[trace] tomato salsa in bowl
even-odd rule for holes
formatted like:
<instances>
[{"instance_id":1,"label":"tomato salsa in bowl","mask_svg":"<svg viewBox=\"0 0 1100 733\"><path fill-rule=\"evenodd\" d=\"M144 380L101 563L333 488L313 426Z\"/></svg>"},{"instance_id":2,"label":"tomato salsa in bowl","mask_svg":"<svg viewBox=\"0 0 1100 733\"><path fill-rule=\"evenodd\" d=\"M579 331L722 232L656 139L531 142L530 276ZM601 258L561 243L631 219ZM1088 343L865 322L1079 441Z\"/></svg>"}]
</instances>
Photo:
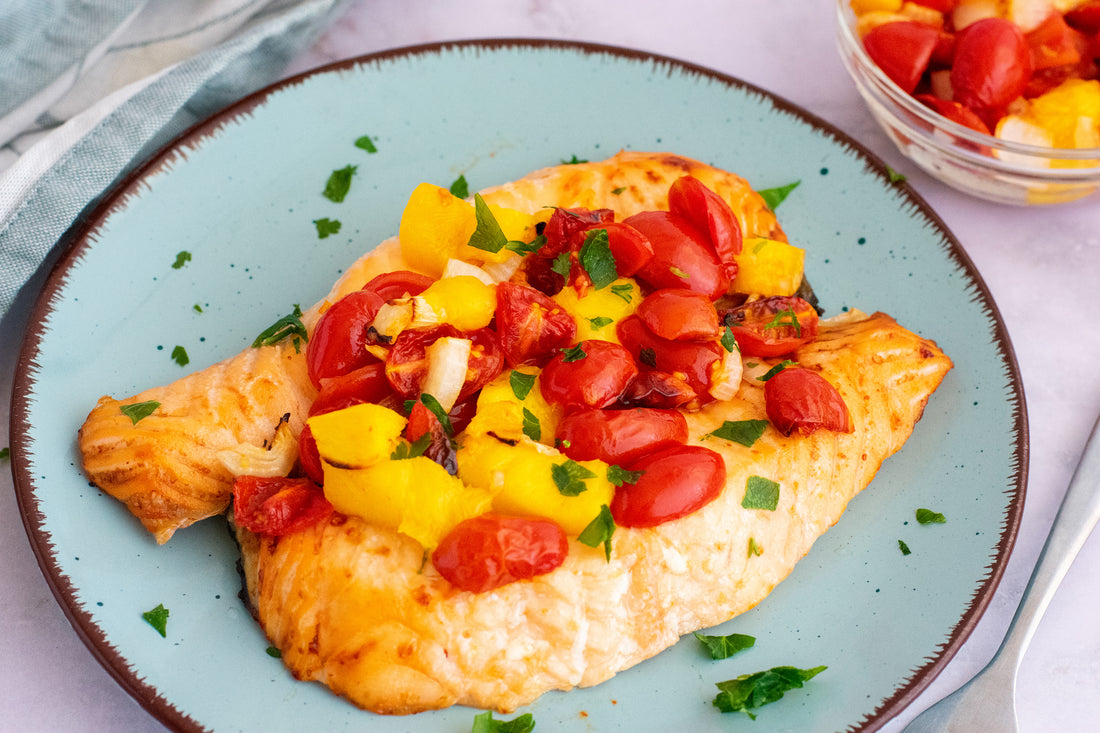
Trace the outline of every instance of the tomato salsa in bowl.
<instances>
[{"instance_id":1,"label":"tomato salsa in bowl","mask_svg":"<svg viewBox=\"0 0 1100 733\"><path fill-rule=\"evenodd\" d=\"M837 0L838 46L843 61L872 114L899 150L927 173L960 191L996 202L1015 205L1053 204L1076 200L1094 193L1100 185L1100 85L1095 57L1100 55L1100 32L1089 33L1088 17L1077 17L1095 4L1100 24L1100 1L1021 0L1005 3L992 0ZM1058 4L1075 8L1065 13L1057 9Z\"/></svg>"}]
</instances>

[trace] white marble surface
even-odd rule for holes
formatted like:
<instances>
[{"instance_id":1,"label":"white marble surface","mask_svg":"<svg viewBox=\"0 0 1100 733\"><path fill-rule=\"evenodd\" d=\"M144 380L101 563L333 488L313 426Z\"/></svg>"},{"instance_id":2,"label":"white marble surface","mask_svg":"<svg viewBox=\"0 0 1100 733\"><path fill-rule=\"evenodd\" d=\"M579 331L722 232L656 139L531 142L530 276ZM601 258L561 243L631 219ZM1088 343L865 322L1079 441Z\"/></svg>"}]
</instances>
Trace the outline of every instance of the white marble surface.
<instances>
[{"instance_id":1,"label":"white marble surface","mask_svg":"<svg viewBox=\"0 0 1100 733\"><path fill-rule=\"evenodd\" d=\"M351 56L425 42L486 37L532 37L592 41L658 53L709 67L759 85L821 116L866 145L909 180L965 246L993 294L1013 340L1025 388L1031 433L1030 476L1026 506L1013 557L991 606L966 645L915 705L882 729L897 732L916 712L961 684L992 656L1019 600L1100 405L1100 342L1095 323L1100 303L1100 198L1048 209L1009 208L964 197L925 176L900 156L869 118L834 49L832 0L681 0L592 0L360 0L291 71L297 71ZM0 647L0 729L28 731L162 730L95 661L68 624L39 571L19 517L7 468L0 472ZM1019 717L1023 731L1095 731L1100 717L1100 536L1097 532L1084 547L1037 632L1018 678ZM0 324L0 392L7 396L27 310L25 305ZM9 406L0 405L0 446L7 445Z\"/></svg>"}]
</instances>

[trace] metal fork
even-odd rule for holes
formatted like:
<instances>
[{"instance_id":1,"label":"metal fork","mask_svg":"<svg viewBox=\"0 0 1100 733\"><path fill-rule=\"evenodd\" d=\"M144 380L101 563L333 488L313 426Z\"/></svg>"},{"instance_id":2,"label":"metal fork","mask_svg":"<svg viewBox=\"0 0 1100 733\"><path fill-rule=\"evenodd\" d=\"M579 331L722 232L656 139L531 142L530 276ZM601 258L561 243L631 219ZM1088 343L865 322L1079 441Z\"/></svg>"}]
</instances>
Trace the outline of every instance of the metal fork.
<instances>
[{"instance_id":1,"label":"metal fork","mask_svg":"<svg viewBox=\"0 0 1100 733\"><path fill-rule=\"evenodd\" d=\"M904 729L904 733L971 733L975 731L1008 732L1018 731L1015 703L1016 677L1020 662L1041 619L1062 580L1100 517L1100 456L1100 418L1098 418L1063 500L1017 611L996 654L984 669L954 693L934 704L919 715Z\"/></svg>"}]
</instances>

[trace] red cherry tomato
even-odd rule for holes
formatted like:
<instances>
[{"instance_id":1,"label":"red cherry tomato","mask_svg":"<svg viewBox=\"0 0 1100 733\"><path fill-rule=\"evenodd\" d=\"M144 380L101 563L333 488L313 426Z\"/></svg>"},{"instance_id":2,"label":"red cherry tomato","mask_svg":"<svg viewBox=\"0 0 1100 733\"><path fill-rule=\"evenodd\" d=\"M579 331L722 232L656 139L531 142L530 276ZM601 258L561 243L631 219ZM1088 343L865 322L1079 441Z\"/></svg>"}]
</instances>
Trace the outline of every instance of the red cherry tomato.
<instances>
[{"instance_id":1,"label":"red cherry tomato","mask_svg":"<svg viewBox=\"0 0 1100 733\"><path fill-rule=\"evenodd\" d=\"M836 388L819 374L808 369L795 367L784 369L765 382L765 407L768 418L780 433L787 435L796 430L803 435L808 435L820 429L841 432L851 432L853 428L849 411L843 399Z\"/></svg>"},{"instance_id":2,"label":"red cherry tomato","mask_svg":"<svg viewBox=\"0 0 1100 733\"><path fill-rule=\"evenodd\" d=\"M627 407L672 408L685 407L698 400L698 394L686 380L667 373L653 370L640 371L630 383L619 399L620 404Z\"/></svg>"},{"instance_id":3,"label":"red cherry tomato","mask_svg":"<svg viewBox=\"0 0 1100 733\"><path fill-rule=\"evenodd\" d=\"M590 210L582 207L567 209L556 207L542 232L546 239L546 243L538 252L538 256L553 258L565 251L578 251L583 243L585 233L594 226L614 222L614 212L609 209Z\"/></svg>"},{"instance_id":4,"label":"red cherry tomato","mask_svg":"<svg viewBox=\"0 0 1100 733\"><path fill-rule=\"evenodd\" d=\"M581 461L597 459L621 466L631 464L649 453L686 442L688 435L687 421L679 411L669 409L633 408L629 409L595 409L578 411L565 416L559 424L555 437L563 452L574 460Z\"/></svg>"},{"instance_id":5,"label":"red cherry tomato","mask_svg":"<svg viewBox=\"0 0 1100 733\"><path fill-rule=\"evenodd\" d=\"M719 338L722 332L717 312L713 304L707 296L690 290L675 288L665 288L653 292L644 298L636 312L652 333L662 338L677 341L709 341Z\"/></svg>"},{"instance_id":6,"label":"red cherry tomato","mask_svg":"<svg viewBox=\"0 0 1100 733\"><path fill-rule=\"evenodd\" d=\"M392 393L391 388L385 376L385 365L381 362L375 362L340 376L322 379L319 392L309 411L310 416L330 412L357 404L368 403L376 403Z\"/></svg>"},{"instance_id":7,"label":"red cherry tomato","mask_svg":"<svg viewBox=\"0 0 1100 733\"><path fill-rule=\"evenodd\" d=\"M651 332L636 314L621 320L617 327L617 334L623 346L637 361L643 371L652 370L666 373L683 380L699 395L706 394L709 386L711 366L720 358L722 347L716 342L696 342L674 341L658 337Z\"/></svg>"},{"instance_id":8,"label":"red cherry tomato","mask_svg":"<svg viewBox=\"0 0 1100 733\"><path fill-rule=\"evenodd\" d=\"M1065 13L1064 17L1067 24L1076 29L1090 35L1100 32L1100 0L1091 0Z\"/></svg>"},{"instance_id":9,"label":"red cherry tomato","mask_svg":"<svg viewBox=\"0 0 1100 733\"><path fill-rule=\"evenodd\" d=\"M631 465L628 470L643 472L634 484L626 483L616 489L610 508L616 525L626 527L652 527L694 512L714 500L725 486L726 470L723 458L717 453L705 447L684 445L668 448L650 455Z\"/></svg>"},{"instance_id":10,"label":"red cherry tomato","mask_svg":"<svg viewBox=\"0 0 1100 733\"><path fill-rule=\"evenodd\" d=\"M384 301L410 296L419 295L435 281L431 277L406 270L398 270L378 275L366 284L362 289L377 293Z\"/></svg>"},{"instance_id":11,"label":"red cherry tomato","mask_svg":"<svg viewBox=\"0 0 1100 733\"><path fill-rule=\"evenodd\" d=\"M726 312L723 322L731 329L743 356L774 357L789 354L802 345L816 339L819 318L815 310L808 302L796 296L772 296L749 302Z\"/></svg>"},{"instance_id":12,"label":"red cherry tomato","mask_svg":"<svg viewBox=\"0 0 1100 733\"><path fill-rule=\"evenodd\" d=\"M673 214L688 219L700 230L708 233L715 252L726 271L726 275L731 279L736 275L737 265L734 258L742 250L742 234L740 225L729 204L699 180L691 176L682 176L673 183L668 194L669 211Z\"/></svg>"},{"instance_id":13,"label":"red cherry tomato","mask_svg":"<svg viewBox=\"0 0 1100 733\"><path fill-rule=\"evenodd\" d=\"M895 21L876 26L863 36L863 43L868 55L885 74L908 94L912 94L928 66L931 58L940 41L940 31L930 26L910 21Z\"/></svg>"},{"instance_id":14,"label":"red cherry tomato","mask_svg":"<svg viewBox=\"0 0 1100 733\"><path fill-rule=\"evenodd\" d=\"M302 530L327 519L334 510L320 488L307 478L299 478L240 476L235 479L233 488L234 506L234 521L239 525L255 533L276 536L288 534Z\"/></svg>"},{"instance_id":15,"label":"red cherry tomato","mask_svg":"<svg viewBox=\"0 0 1100 733\"><path fill-rule=\"evenodd\" d=\"M635 275L652 288L687 288L703 294L714 300L727 292L731 279L718 259L706 233L700 230L685 218L663 211L646 211L630 217L623 222L635 228L648 239L654 249L654 256Z\"/></svg>"},{"instance_id":16,"label":"red cherry tomato","mask_svg":"<svg viewBox=\"0 0 1100 733\"><path fill-rule=\"evenodd\" d=\"M307 423L303 428L298 438L299 463L306 476L319 486L324 484L323 467L315 439Z\"/></svg>"},{"instance_id":17,"label":"red cherry tomato","mask_svg":"<svg viewBox=\"0 0 1100 733\"><path fill-rule=\"evenodd\" d=\"M976 21L957 34L954 59L950 77L954 100L973 110L989 123L990 118L997 119L1008 104L1023 94L1032 73L1029 47L1023 33L1015 23L1005 19L993 17Z\"/></svg>"},{"instance_id":18,"label":"red cherry tomato","mask_svg":"<svg viewBox=\"0 0 1100 733\"><path fill-rule=\"evenodd\" d=\"M654 252L650 241L636 229L625 223L606 223L592 226L589 231L603 229L607 231L609 248L614 259L617 273L622 277L628 277L633 275L652 259Z\"/></svg>"},{"instance_id":19,"label":"red cherry tomato","mask_svg":"<svg viewBox=\"0 0 1100 733\"><path fill-rule=\"evenodd\" d=\"M1052 13L1045 21L1025 35L1029 50L1030 59L1033 72L1054 67L1074 67L1078 65L1087 46L1087 38L1081 32L1070 27L1059 13Z\"/></svg>"},{"instance_id":20,"label":"red cherry tomato","mask_svg":"<svg viewBox=\"0 0 1100 733\"><path fill-rule=\"evenodd\" d=\"M429 443L422 454L447 469L452 475L457 474L457 456L455 448L443 425L433 412L418 400L413 406L410 412L406 429L406 438L411 444L422 438L425 434L429 434Z\"/></svg>"},{"instance_id":21,"label":"red cherry tomato","mask_svg":"<svg viewBox=\"0 0 1100 733\"><path fill-rule=\"evenodd\" d=\"M516 517L488 513L461 522L446 535L432 554L432 562L440 575L460 590L478 593L489 591L516 581L525 580L551 572L562 564L568 552L568 542L564 531L555 523L547 519Z\"/></svg>"},{"instance_id":22,"label":"red cherry tomato","mask_svg":"<svg viewBox=\"0 0 1100 733\"><path fill-rule=\"evenodd\" d=\"M600 340L580 341L579 351L560 352L547 363L540 376L540 389L543 396L549 402L560 405L567 410L607 407L617 400L638 370L630 354L624 347L614 343ZM585 355L580 358L573 358L581 352Z\"/></svg>"},{"instance_id":23,"label":"red cherry tomato","mask_svg":"<svg viewBox=\"0 0 1100 733\"><path fill-rule=\"evenodd\" d=\"M947 13L954 9L958 0L910 0L915 4L934 9L942 13Z\"/></svg>"},{"instance_id":24,"label":"red cherry tomato","mask_svg":"<svg viewBox=\"0 0 1100 733\"><path fill-rule=\"evenodd\" d=\"M942 99L926 94L918 94L915 98L934 111L946 118L980 133L991 134L990 130L982 119L968 108L957 102Z\"/></svg>"},{"instance_id":25,"label":"red cherry tomato","mask_svg":"<svg viewBox=\"0 0 1100 733\"><path fill-rule=\"evenodd\" d=\"M404 399L418 398L421 392L421 385L429 367L427 355L427 348L441 337L469 338L472 342L465 383L457 399L461 400L477 391L499 374L504 364L504 358L495 332L485 327L466 334L447 324L429 329L415 329L403 331L396 340L387 357L385 371L386 377L394 391Z\"/></svg>"},{"instance_id":26,"label":"red cherry tomato","mask_svg":"<svg viewBox=\"0 0 1100 733\"><path fill-rule=\"evenodd\" d=\"M308 342L306 352L308 374L315 387L320 387L320 379L343 375L376 360L365 348L368 329L385 300L372 291L359 290L348 294L336 302L321 316Z\"/></svg>"},{"instance_id":27,"label":"red cherry tomato","mask_svg":"<svg viewBox=\"0 0 1100 733\"><path fill-rule=\"evenodd\" d=\"M534 288L517 283L503 282L497 285L497 305L495 313L496 328L505 359L513 366L529 362L539 363L549 357L551 353L574 342L576 334L576 324L572 316L557 303Z\"/></svg>"}]
</instances>

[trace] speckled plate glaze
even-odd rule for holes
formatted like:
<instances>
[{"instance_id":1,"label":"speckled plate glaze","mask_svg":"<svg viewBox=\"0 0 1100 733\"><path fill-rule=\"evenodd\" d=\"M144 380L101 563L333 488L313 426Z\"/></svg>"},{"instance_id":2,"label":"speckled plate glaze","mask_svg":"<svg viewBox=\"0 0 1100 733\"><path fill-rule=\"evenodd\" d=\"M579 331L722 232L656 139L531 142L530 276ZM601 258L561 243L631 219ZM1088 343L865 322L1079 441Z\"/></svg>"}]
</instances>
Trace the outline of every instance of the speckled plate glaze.
<instances>
[{"instance_id":1,"label":"speckled plate glaze","mask_svg":"<svg viewBox=\"0 0 1100 733\"><path fill-rule=\"evenodd\" d=\"M802 181L777 212L791 239L808 250L807 272L828 313L851 307L888 312L908 327L939 342L956 363L909 442L780 586L760 606L714 630L754 635L756 646L725 661L710 661L692 638L594 688L547 695L529 707L541 731L725 731L739 720L712 707L717 682L778 665L829 666L813 682L760 710L753 731L874 730L909 703L951 658L983 612L1008 560L1023 506L1028 432L1018 370L998 310L968 257L932 211L865 149L816 117L740 80L665 58L600 46L498 39L403 49L320 69L253 95L182 136L118 186L69 238L69 248L41 294L21 355L12 414L16 485L31 542L59 602L92 652L115 678L157 718L177 730L469 731L475 711L462 707L400 719L362 713L318 684L296 682L265 650L268 644L238 598L237 552L222 520L207 520L159 548L120 505L90 486L79 470L75 433L100 394L128 395L235 354L294 303L312 304L356 256L396 231L406 196L422 180L447 186L462 174L476 190L570 158L599 159L624 149L673 151L737 172L759 189ZM331 170L358 165L349 197L338 205L320 195ZM164 639L140 616L160 603L171 610ZM947 524L920 526L913 517L918 506L945 513ZM319 240L313 221L325 217L342 221L340 233ZM191 361L182 369L170 355L182 345ZM354 147L364 134L375 141L376 154ZM182 250L193 259L173 269Z\"/></svg>"}]
</instances>

